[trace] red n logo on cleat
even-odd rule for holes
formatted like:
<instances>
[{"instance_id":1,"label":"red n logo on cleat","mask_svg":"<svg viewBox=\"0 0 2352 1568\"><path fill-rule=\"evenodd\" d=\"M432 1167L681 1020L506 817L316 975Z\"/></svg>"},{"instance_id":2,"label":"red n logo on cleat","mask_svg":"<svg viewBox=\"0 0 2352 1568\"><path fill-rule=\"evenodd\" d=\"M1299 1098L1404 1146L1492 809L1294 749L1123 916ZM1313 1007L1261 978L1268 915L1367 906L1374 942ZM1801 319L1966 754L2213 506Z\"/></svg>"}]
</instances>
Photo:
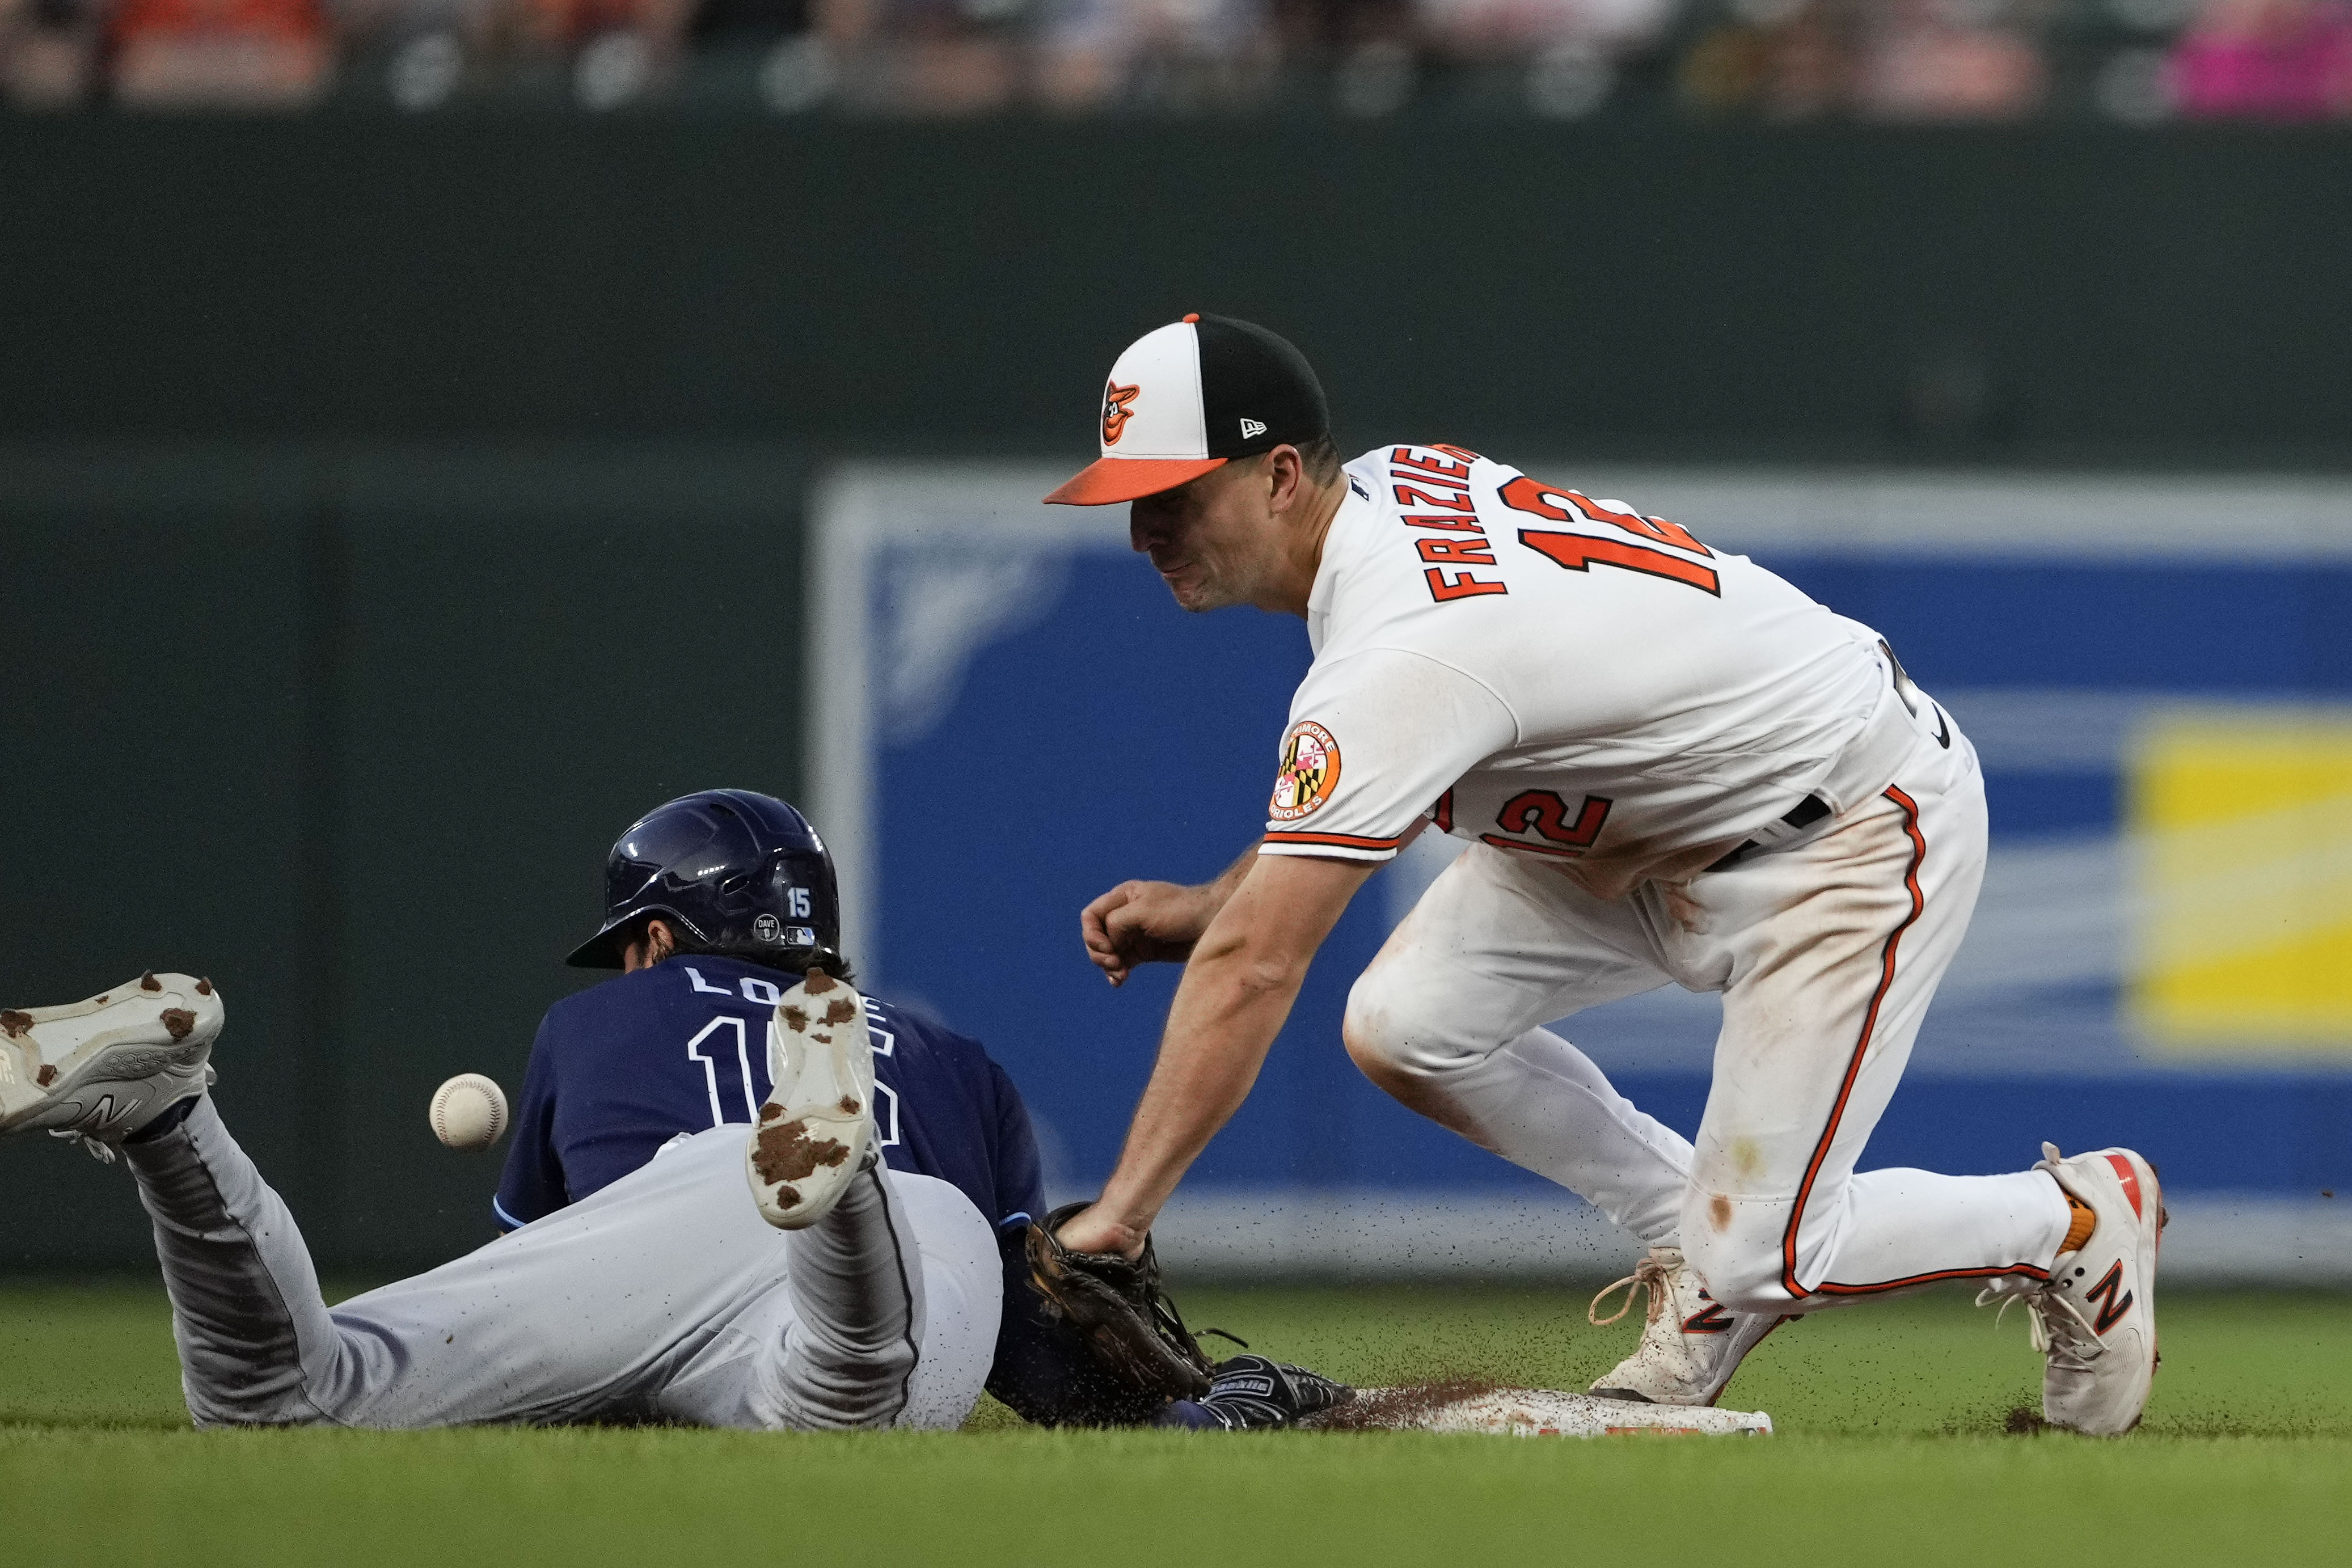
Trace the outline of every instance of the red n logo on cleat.
<instances>
[{"instance_id":1,"label":"red n logo on cleat","mask_svg":"<svg viewBox=\"0 0 2352 1568\"><path fill-rule=\"evenodd\" d=\"M1681 1329L1687 1333L1717 1333L1727 1332L1734 1326L1731 1319L1720 1305L1703 1294L1701 1298L1708 1302L1704 1310L1685 1320Z\"/></svg>"},{"instance_id":2,"label":"red n logo on cleat","mask_svg":"<svg viewBox=\"0 0 2352 1568\"><path fill-rule=\"evenodd\" d=\"M2105 1298L2094 1323L2095 1332L2103 1335L2128 1312L2136 1298L2131 1293L2117 1294L2122 1285L2122 1262L2119 1259L2098 1282L2086 1291L2086 1299L2096 1303Z\"/></svg>"}]
</instances>

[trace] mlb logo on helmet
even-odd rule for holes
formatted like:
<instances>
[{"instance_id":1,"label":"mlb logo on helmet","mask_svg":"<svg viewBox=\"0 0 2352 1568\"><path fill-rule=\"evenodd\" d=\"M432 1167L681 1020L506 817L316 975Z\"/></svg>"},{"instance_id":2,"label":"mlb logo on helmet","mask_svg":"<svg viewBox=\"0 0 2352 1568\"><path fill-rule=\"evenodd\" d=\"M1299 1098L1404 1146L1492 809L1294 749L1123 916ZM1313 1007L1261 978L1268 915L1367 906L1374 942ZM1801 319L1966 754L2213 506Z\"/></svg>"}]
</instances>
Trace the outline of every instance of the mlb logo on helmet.
<instances>
[{"instance_id":1,"label":"mlb logo on helmet","mask_svg":"<svg viewBox=\"0 0 2352 1568\"><path fill-rule=\"evenodd\" d=\"M813 947L818 945L814 928L805 925L782 924L773 915L762 913L754 923L754 937L760 944L790 947Z\"/></svg>"},{"instance_id":2,"label":"mlb logo on helmet","mask_svg":"<svg viewBox=\"0 0 2352 1568\"><path fill-rule=\"evenodd\" d=\"M1045 498L1049 502L1093 506L1131 500L1178 486L1235 458L1254 455L1283 444L1297 444L1328 434L1328 402L1311 368L1295 346L1263 327L1226 318L1195 314L1144 335L1119 355L1106 383L1101 408L1101 458Z\"/></svg>"}]
</instances>

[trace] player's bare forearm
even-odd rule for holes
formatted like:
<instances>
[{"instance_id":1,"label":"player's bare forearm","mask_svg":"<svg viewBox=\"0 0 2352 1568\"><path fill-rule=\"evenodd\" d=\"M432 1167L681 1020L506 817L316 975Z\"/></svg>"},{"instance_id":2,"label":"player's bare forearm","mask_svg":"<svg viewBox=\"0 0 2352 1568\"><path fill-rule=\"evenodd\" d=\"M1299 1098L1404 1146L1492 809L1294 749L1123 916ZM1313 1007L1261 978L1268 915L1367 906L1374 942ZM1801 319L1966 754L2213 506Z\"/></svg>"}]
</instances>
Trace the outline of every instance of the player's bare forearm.
<instances>
[{"instance_id":1,"label":"player's bare forearm","mask_svg":"<svg viewBox=\"0 0 2352 1568\"><path fill-rule=\"evenodd\" d=\"M1375 862L1265 855L1255 859L1200 940L1177 991L1155 1067L1133 1121L1118 1166L1097 1204L1062 1228L1064 1241L1079 1250L1134 1250L1190 1165L1245 1100L1276 1034L1286 1019L1314 955Z\"/></svg>"},{"instance_id":2,"label":"player's bare forearm","mask_svg":"<svg viewBox=\"0 0 2352 1568\"><path fill-rule=\"evenodd\" d=\"M1104 970L1110 985L1120 986L1135 967L1150 962L1183 962L1190 957L1196 943L1238 887L1255 859L1258 840L1255 841L1214 880L1196 886L1139 880L1124 883L1094 900L1081 914L1082 939L1090 960Z\"/></svg>"}]
</instances>

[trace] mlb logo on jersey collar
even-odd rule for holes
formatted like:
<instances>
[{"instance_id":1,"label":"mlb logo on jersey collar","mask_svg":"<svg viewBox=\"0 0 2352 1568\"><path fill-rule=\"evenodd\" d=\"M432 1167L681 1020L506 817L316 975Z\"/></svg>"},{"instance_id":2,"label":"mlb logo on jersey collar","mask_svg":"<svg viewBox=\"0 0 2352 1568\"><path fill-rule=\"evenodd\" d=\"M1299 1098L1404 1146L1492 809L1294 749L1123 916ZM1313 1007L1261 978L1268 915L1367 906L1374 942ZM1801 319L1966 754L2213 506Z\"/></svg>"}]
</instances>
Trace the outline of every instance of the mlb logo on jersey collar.
<instances>
[{"instance_id":1,"label":"mlb logo on jersey collar","mask_svg":"<svg viewBox=\"0 0 2352 1568\"><path fill-rule=\"evenodd\" d=\"M1230 319L1195 314L1147 334L1122 352L1109 373L1101 404L1099 459L1045 498L1053 504L1097 505L1131 500L1175 487L1229 461L1328 434L1328 405L1314 372L1296 347L1264 328Z\"/></svg>"}]
</instances>

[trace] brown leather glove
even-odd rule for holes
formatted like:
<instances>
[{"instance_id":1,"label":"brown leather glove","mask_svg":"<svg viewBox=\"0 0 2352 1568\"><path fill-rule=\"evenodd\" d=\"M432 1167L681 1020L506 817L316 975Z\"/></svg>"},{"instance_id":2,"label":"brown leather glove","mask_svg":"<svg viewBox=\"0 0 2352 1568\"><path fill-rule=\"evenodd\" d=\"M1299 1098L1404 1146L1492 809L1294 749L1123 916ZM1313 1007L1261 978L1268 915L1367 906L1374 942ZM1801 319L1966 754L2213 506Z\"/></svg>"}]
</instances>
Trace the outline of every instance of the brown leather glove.
<instances>
[{"instance_id":1,"label":"brown leather glove","mask_svg":"<svg viewBox=\"0 0 2352 1568\"><path fill-rule=\"evenodd\" d=\"M1106 1374L1138 1392L1171 1399L1196 1399L1209 1392L1214 1367L1160 1290L1159 1267L1148 1236L1140 1257L1132 1260L1117 1252L1076 1252L1064 1246L1054 1233L1060 1225L1089 1205L1076 1202L1057 1208L1029 1227L1025 1249L1035 1284L1051 1310L1078 1331Z\"/></svg>"}]
</instances>

